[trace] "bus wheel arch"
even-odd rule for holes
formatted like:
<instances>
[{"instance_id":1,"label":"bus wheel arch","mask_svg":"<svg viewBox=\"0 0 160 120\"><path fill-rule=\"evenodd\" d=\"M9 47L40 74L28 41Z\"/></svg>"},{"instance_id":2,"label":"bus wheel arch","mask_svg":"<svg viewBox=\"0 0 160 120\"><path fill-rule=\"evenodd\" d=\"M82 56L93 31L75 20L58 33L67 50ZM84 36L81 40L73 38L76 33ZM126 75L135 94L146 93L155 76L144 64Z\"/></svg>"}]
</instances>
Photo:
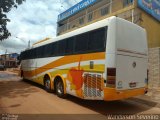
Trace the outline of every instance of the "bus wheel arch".
<instances>
[{"instance_id":1,"label":"bus wheel arch","mask_svg":"<svg viewBox=\"0 0 160 120\"><path fill-rule=\"evenodd\" d=\"M45 74L43 80L44 87L47 92L51 92L51 87L52 89L51 84L51 78L49 74Z\"/></svg>"},{"instance_id":2,"label":"bus wheel arch","mask_svg":"<svg viewBox=\"0 0 160 120\"><path fill-rule=\"evenodd\" d=\"M54 89L58 97L65 98L66 96L66 85L64 79L60 76L59 75L55 77L54 82Z\"/></svg>"}]
</instances>

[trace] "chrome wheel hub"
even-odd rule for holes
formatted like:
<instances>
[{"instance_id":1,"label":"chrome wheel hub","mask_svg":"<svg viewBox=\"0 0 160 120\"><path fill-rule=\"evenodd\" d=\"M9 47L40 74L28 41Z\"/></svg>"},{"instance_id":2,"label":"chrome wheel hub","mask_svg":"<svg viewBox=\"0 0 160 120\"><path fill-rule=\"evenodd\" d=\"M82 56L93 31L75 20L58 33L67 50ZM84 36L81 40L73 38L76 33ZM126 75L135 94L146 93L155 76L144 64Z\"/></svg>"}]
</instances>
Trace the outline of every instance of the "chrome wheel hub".
<instances>
[{"instance_id":1,"label":"chrome wheel hub","mask_svg":"<svg viewBox=\"0 0 160 120\"><path fill-rule=\"evenodd\" d=\"M57 92L60 94L64 93L63 92L63 87L61 83L62 82L58 82L57 87Z\"/></svg>"}]
</instances>

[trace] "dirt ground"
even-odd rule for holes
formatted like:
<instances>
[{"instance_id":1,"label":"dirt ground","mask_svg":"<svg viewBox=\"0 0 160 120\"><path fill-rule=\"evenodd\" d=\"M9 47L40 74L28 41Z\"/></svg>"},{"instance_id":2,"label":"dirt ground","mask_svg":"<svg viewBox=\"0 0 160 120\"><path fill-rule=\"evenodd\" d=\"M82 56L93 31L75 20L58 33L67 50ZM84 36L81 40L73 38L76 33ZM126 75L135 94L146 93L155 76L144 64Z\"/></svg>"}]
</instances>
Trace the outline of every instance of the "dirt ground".
<instances>
[{"instance_id":1,"label":"dirt ground","mask_svg":"<svg viewBox=\"0 0 160 120\"><path fill-rule=\"evenodd\" d=\"M110 102L100 101L82 100L78 98L71 96L69 96L65 99L60 98L58 97L53 93L48 93L44 90L42 86L36 84L28 81L24 81L14 73L10 72L0 72L0 113L3 117L7 114L25 116L29 117L30 115L34 120L36 115L38 119L43 118L49 117L50 118L55 117L74 118L78 119L83 118L86 114L86 118L88 114L90 118L96 118L98 115L100 119L101 118L108 116L106 115L115 114L127 114L131 115L144 114L160 114L160 108L156 107L156 103L152 104L152 106L146 104L133 99L123 100Z\"/></svg>"}]
</instances>

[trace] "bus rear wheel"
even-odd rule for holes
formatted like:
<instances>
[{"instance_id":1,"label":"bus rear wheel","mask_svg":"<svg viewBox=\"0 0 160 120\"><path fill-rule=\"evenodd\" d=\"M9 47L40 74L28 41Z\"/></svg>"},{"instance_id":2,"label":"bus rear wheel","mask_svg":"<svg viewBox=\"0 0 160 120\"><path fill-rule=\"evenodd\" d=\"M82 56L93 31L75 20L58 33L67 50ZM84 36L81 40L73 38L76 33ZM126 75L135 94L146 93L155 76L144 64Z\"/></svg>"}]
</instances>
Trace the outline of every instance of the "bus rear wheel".
<instances>
[{"instance_id":1,"label":"bus rear wheel","mask_svg":"<svg viewBox=\"0 0 160 120\"><path fill-rule=\"evenodd\" d=\"M64 93L64 86L62 80L58 80L56 83L56 92L57 96L61 98L65 98L66 96Z\"/></svg>"}]
</instances>

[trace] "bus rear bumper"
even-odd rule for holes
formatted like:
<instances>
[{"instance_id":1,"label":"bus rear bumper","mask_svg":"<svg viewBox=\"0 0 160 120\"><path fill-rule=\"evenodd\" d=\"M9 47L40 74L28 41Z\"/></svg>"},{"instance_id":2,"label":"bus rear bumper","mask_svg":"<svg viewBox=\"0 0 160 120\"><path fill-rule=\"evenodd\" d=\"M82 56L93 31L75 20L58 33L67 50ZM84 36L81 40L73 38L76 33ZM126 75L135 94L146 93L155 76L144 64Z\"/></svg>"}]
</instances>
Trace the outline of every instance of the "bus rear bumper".
<instances>
[{"instance_id":1,"label":"bus rear bumper","mask_svg":"<svg viewBox=\"0 0 160 120\"><path fill-rule=\"evenodd\" d=\"M130 90L126 90L118 91L114 88L104 88L104 100L107 101L111 101L125 99L136 96L140 95L144 95L147 91L147 88L145 87L143 88L134 89Z\"/></svg>"}]
</instances>

